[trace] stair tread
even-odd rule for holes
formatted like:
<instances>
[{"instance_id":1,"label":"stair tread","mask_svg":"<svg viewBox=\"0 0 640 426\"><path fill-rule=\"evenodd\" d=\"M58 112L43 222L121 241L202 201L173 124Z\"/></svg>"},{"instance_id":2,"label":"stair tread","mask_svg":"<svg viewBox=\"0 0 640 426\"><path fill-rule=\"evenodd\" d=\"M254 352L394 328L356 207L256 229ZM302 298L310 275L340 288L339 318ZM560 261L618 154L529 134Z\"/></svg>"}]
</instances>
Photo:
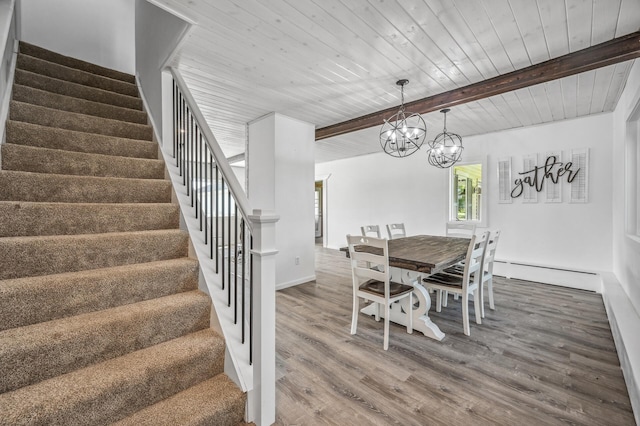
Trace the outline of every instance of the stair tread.
<instances>
[{"instance_id":1,"label":"stair tread","mask_svg":"<svg viewBox=\"0 0 640 426\"><path fill-rule=\"evenodd\" d=\"M151 140L153 133L152 125L134 123L89 115L73 112L64 111L19 101L11 100L9 112L11 120L20 121L41 125L47 127L57 128L80 131L93 134L99 134L137 140Z\"/></svg>"},{"instance_id":2,"label":"stair tread","mask_svg":"<svg viewBox=\"0 0 640 426\"><path fill-rule=\"evenodd\" d=\"M168 180L112 177L78 176L59 174L48 174L20 171L0 170L0 200L13 201L28 201L101 203L134 202L147 203L170 202L171 194L171 184Z\"/></svg>"},{"instance_id":3,"label":"stair tread","mask_svg":"<svg viewBox=\"0 0 640 426\"><path fill-rule=\"evenodd\" d=\"M81 176L134 178L149 179L164 179L164 164L163 160L114 156L105 154L85 153L7 143L2 145L2 165L4 170L8 170Z\"/></svg>"},{"instance_id":4,"label":"stair tread","mask_svg":"<svg viewBox=\"0 0 640 426\"><path fill-rule=\"evenodd\" d=\"M127 95L76 83L40 74L26 70L16 69L15 72L14 83L46 91L52 93L56 93L80 99L84 99L105 104L112 105L139 111L143 110L142 98Z\"/></svg>"},{"instance_id":5,"label":"stair tread","mask_svg":"<svg viewBox=\"0 0 640 426\"><path fill-rule=\"evenodd\" d=\"M224 339L211 329L206 329L116 358L59 376L0 395L0 404L3 408L4 421L10 424L22 422L27 418L35 424L93 424L111 422L125 417L149 405L171 396L222 372L224 353Z\"/></svg>"},{"instance_id":6,"label":"stair tread","mask_svg":"<svg viewBox=\"0 0 640 426\"><path fill-rule=\"evenodd\" d=\"M125 138L50 127L21 121L7 120L7 143L55 149L71 152L77 152L94 153L131 158L141 158L158 159L158 144L154 141Z\"/></svg>"},{"instance_id":7,"label":"stair tread","mask_svg":"<svg viewBox=\"0 0 640 426\"><path fill-rule=\"evenodd\" d=\"M89 72L83 70L49 61L33 56L18 52L16 68L25 70L71 82L127 95L131 96L138 97L138 90L135 84Z\"/></svg>"},{"instance_id":8,"label":"stair tread","mask_svg":"<svg viewBox=\"0 0 640 426\"><path fill-rule=\"evenodd\" d=\"M13 88L12 99L18 101L69 112L124 121L141 124L147 124L147 114L143 111L137 110L65 95L18 84L14 84Z\"/></svg>"},{"instance_id":9,"label":"stair tread","mask_svg":"<svg viewBox=\"0 0 640 426\"><path fill-rule=\"evenodd\" d=\"M210 301L206 294L198 290L185 292L102 310L6 330L0 332L0 363L5 369L5 374L0 376L0 392L9 391L119 356L209 327Z\"/></svg>"},{"instance_id":10,"label":"stair tread","mask_svg":"<svg viewBox=\"0 0 640 426\"><path fill-rule=\"evenodd\" d=\"M183 426L209 424L220 426L236 426L244 419L245 395L226 374L222 373L208 380L204 381L173 396L146 408L114 424L113 426L174 425L179 425Z\"/></svg>"},{"instance_id":11,"label":"stair tread","mask_svg":"<svg viewBox=\"0 0 640 426\"><path fill-rule=\"evenodd\" d=\"M47 235L25 236L4 237L0 240L5 244L9 244L14 241L30 241L67 240L72 240L85 239L98 240L102 238L111 238L116 239L121 236L140 236L168 234L188 235L188 233L180 229L164 229L160 230L148 230L140 231L118 232L98 234L90 234L58 235Z\"/></svg>"},{"instance_id":12,"label":"stair tread","mask_svg":"<svg viewBox=\"0 0 640 426\"><path fill-rule=\"evenodd\" d=\"M198 262L194 259L186 257L165 260L46 275L0 280L0 329L8 329L124 305L149 299L197 289L198 285ZM29 306L38 306L38 309L30 309Z\"/></svg>"},{"instance_id":13,"label":"stair tread","mask_svg":"<svg viewBox=\"0 0 640 426\"><path fill-rule=\"evenodd\" d=\"M140 231L145 230L179 228L179 206L171 203L61 203L49 202L10 201L0 201L0 217L4 223L0 230L0 237L46 235L65 235L99 233Z\"/></svg>"},{"instance_id":14,"label":"stair tread","mask_svg":"<svg viewBox=\"0 0 640 426\"><path fill-rule=\"evenodd\" d=\"M103 75L130 83L135 83L135 76L121 71L99 65L69 56L22 41L19 42L19 51L41 59L67 66L73 68L79 69L99 75Z\"/></svg>"},{"instance_id":15,"label":"stair tread","mask_svg":"<svg viewBox=\"0 0 640 426\"><path fill-rule=\"evenodd\" d=\"M141 263L185 257L188 252L188 234L178 229L143 231L119 232L99 234L5 237L1 239L0 250L0 263L5 265L0 271L0 279L8 279L94 269L136 263Z\"/></svg>"}]
</instances>

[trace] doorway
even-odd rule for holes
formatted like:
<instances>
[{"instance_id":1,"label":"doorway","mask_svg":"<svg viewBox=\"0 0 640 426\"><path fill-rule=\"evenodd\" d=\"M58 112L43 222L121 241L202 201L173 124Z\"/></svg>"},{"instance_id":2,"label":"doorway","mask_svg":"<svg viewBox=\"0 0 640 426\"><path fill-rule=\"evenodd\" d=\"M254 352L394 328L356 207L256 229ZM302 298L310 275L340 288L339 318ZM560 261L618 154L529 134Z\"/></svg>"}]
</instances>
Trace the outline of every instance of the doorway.
<instances>
[{"instance_id":1,"label":"doorway","mask_svg":"<svg viewBox=\"0 0 640 426\"><path fill-rule=\"evenodd\" d=\"M323 225L323 181L316 181L315 184L315 244L322 244L324 235L323 230L324 226Z\"/></svg>"}]
</instances>

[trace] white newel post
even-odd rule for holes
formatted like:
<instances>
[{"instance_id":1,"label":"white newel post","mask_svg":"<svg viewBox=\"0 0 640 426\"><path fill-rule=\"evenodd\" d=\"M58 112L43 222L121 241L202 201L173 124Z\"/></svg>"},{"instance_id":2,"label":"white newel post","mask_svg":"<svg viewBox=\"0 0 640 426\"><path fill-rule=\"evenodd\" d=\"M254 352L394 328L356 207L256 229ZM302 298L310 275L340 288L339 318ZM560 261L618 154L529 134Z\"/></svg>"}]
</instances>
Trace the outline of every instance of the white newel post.
<instances>
[{"instance_id":1,"label":"white newel post","mask_svg":"<svg viewBox=\"0 0 640 426\"><path fill-rule=\"evenodd\" d=\"M253 214L248 216L253 225L253 278L253 341L254 345L253 364L254 372L253 376L254 384L253 389L248 394L248 418L253 420L257 426L265 426L275 423L275 324L276 315L275 302L275 279L276 267L275 256L278 252L275 247L276 223L280 218L273 211L253 210Z\"/></svg>"}]
</instances>

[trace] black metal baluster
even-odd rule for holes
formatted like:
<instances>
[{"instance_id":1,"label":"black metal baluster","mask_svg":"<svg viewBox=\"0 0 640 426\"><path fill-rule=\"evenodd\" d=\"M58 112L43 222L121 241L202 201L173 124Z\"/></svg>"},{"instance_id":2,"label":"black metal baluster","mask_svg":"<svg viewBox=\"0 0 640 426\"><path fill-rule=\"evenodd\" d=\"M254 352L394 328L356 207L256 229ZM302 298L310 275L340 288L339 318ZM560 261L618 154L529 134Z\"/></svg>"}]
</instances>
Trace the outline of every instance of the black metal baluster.
<instances>
[{"instance_id":1,"label":"black metal baluster","mask_svg":"<svg viewBox=\"0 0 640 426\"><path fill-rule=\"evenodd\" d=\"M224 187L225 189L225 182L223 174L221 177L221 189L222 187L221 196L221 213L222 221L221 228L222 228L220 256L222 257L221 262L222 268L221 266L222 289L225 290L225 262L224 258L225 252L225 231L224 220L225 192Z\"/></svg>"},{"instance_id":2,"label":"black metal baluster","mask_svg":"<svg viewBox=\"0 0 640 426\"><path fill-rule=\"evenodd\" d=\"M249 355L250 365L252 365L253 355L253 299L253 241L253 237L251 234L250 239L250 251L251 249L249 268L250 279L249 286L250 298L250 302L249 323Z\"/></svg>"},{"instance_id":3,"label":"black metal baluster","mask_svg":"<svg viewBox=\"0 0 640 426\"><path fill-rule=\"evenodd\" d=\"M228 188L228 181L227 183L227 225L228 233L227 256L227 269L228 281L227 279L228 286L227 290L228 296L228 300L227 304L229 308L231 305L231 253L232 255L231 248L231 203L232 199L230 190Z\"/></svg>"},{"instance_id":4,"label":"black metal baluster","mask_svg":"<svg viewBox=\"0 0 640 426\"><path fill-rule=\"evenodd\" d=\"M199 169L199 189L198 193L197 210L200 213L199 218L199 227L200 231L203 231L203 219L202 204L203 190L206 180L203 176L203 140L201 132L199 132L199 161L198 165Z\"/></svg>"},{"instance_id":5,"label":"black metal baluster","mask_svg":"<svg viewBox=\"0 0 640 426\"><path fill-rule=\"evenodd\" d=\"M175 160L177 153L177 109L178 111L177 104L177 98L176 94L177 90L177 85L175 81L173 81L172 102L173 109L172 113L173 121L173 144L172 146L173 150L172 155Z\"/></svg>"},{"instance_id":6,"label":"black metal baluster","mask_svg":"<svg viewBox=\"0 0 640 426\"><path fill-rule=\"evenodd\" d=\"M246 290L245 269L245 265L248 258L247 256L246 233L246 229L244 218L242 218L240 227L242 231L241 236L242 255L241 272L242 276L241 295L241 341L243 345L245 342L245 296Z\"/></svg>"},{"instance_id":7,"label":"black metal baluster","mask_svg":"<svg viewBox=\"0 0 640 426\"><path fill-rule=\"evenodd\" d=\"M210 186L210 221L210 258L213 259L214 257L214 246L217 251L217 226L216 228L216 239L214 244L213 232L214 228L213 220L215 220L217 225L217 166L216 169L216 173L215 178L213 168L214 166L211 151L209 154L210 162L209 166L211 179ZM217 260L217 255L216 257L216 265L215 272L218 273ZM215 201L215 211L214 213L214 199ZM214 188L214 178L215 180L215 191Z\"/></svg>"},{"instance_id":8,"label":"black metal baluster","mask_svg":"<svg viewBox=\"0 0 640 426\"><path fill-rule=\"evenodd\" d=\"M238 213L237 204L235 204L235 198L234 200L234 232L235 236L234 241L235 241L234 248L235 255L234 260L234 324L237 324L237 317L238 307L237 309L238 301L237 293L238 285L238 258L239 254L238 247L238 235L239 231L238 224Z\"/></svg>"},{"instance_id":9,"label":"black metal baluster","mask_svg":"<svg viewBox=\"0 0 640 426\"><path fill-rule=\"evenodd\" d=\"M219 225L218 208L219 174L217 164L215 164L215 189L216 187L215 196L215 247L216 251L215 262L215 270L217 274L219 271L219 261L218 250L219 244L218 246L219 240Z\"/></svg>"},{"instance_id":10,"label":"black metal baluster","mask_svg":"<svg viewBox=\"0 0 640 426\"><path fill-rule=\"evenodd\" d=\"M186 184L186 171L185 156L187 144L186 143L187 132L186 129L186 112L187 108L183 97L182 102L182 113L181 136L182 140L181 145L181 157L180 161L181 165L181 175L183 178L183 186L187 185Z\"/></svg>"},{"instance_id":11,"label":"black metal baluster","mask_svg":"<svg viewBox=\"0 0 640 426\"><path fill-rule=\"evenodd\" d=\"M179 93L178 116L179 116L178 121L178 130L177 128L178 136L178 155L176 159L176 165L178 168L179 176L182 176L182 166L181 162L182 148L182 135L183 137L182 131L183 127L182 122L182 107L183 109L182 95L183 94Z\"/></svg>"},{"instance_id":12,"label":"black metal baluster","mask_svg":"<svg viewBox=\"0 0 640 426\"><path fill-rule=\"evenodd\" d=\"M199 129L196 122L194 132L194 155L195 159L194 166L194 176L193 193L193 197L192 206L194 207L195 217L197 220L201 216L198 211L199 203L198 197L200 192L199 189L199 184L201 176L199 174L199 164L200 156L199 158L200 145L202 141L200 135Z\"/></svg>"},{"instance_id":13,"label":"black metal baluster","mask_svg":"<svg viewBox=\"0 0 640 426\"><path fill-rule=\"evenodd\" d=\"M207 194L211 194L210 175L209 171L210 171L208 160L209 160L208 147L205 143L204 148L204 182L202 186L203 188L203 201L204 229L204 233L205 245L208 244L209 239L208 230L208 221L209 215L207 211L208 210L209 202L207 198ZM207 192L207 188L209 188L209 192Z\"/></svg>"}]
</instances>

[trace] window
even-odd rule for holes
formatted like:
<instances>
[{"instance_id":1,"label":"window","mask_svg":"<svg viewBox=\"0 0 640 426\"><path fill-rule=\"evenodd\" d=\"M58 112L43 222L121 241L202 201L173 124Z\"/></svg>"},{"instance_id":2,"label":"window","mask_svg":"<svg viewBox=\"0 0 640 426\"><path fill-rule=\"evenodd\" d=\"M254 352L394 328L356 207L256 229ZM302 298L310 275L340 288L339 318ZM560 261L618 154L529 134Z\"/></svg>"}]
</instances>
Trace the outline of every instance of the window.
<instances>
[{"instance_id":1,"label":"window","mask_svg":"<svg viewBox=\"0 0 640 426\"><path fill-rule=\"evenodd\" d=\"M483 164L478 162L476 163L458 164L451 167L451 208L449 221L472 221L481 222L483 219L484 203L482 187L483 181Z\"/></svg>"}]
</instances>

